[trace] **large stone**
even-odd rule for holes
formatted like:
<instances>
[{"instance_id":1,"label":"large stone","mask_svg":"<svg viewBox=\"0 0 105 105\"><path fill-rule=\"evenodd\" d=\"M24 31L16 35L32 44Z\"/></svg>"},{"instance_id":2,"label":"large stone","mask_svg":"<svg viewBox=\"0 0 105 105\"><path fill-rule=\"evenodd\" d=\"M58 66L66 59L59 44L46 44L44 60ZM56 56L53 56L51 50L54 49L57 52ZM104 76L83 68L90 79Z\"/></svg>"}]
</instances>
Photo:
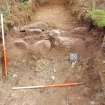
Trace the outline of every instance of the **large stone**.
<instances>
[{"instance_id":1,"label":"large stone","mask_svg":"<svg viewBox=\"0 0 105 105\"><path fill-rule=\"evenodd\" d=\"M34 29L43 30L41 31L49 29L48 28L48 24L43 22L37 21L39 22L37 22L30 24L20 27L20 31L22 31L27 30L25 31L32 29Z\"/></svg>"},{"instance_id":2,"label":"large stone","mask_svg":"<svg viewBox=\"0 0 105 105\"><path fill-rule=\"evenodd\" d=\"M48 53L51 47L51 44L49 40L42 40L40 41L39 41L35 43L30 47L33 52L33 53L38 54L39 54L43 55Z\"/></svg>"},{"instance_id":3,"label":"large stone","mask_svg":"<svg viewBox=\"0 0 105 105\"><path fill-rule=\"evenodd\" d=\"M18 39L13 42L16 47L20 49L26 50L28 48L28 44L23 40L22 39Z\"/></svg>"},{"instance_id":4,"label":"large stone","mask_svg":"<svg viewBox=\"0 0 105 105\"><path fill-rule=\"evenodd\" d=\"M55 42L55 46L56 46L70 50L72 52L74 52L79 53L79 54L84 56L85 53L84 53L86 49L85 43L82 39L73 37L62 37L60 36L56 38Z\"/></svg>"},{"instance_id":5,"label":"large stone","mask_svg":"<svg viewBox=\"0 0 105 105\"><path fill-rule=\"evenodd\" d=\"M70 37L62 37L60 36L55 39L57 41L55 41L57 45L63 46L67 48L71 48L71 47L75 46L75 47L84 43L82 39ZM78 43L78 44L77 45L77 43Z\"/></svg>"}]
</instances>

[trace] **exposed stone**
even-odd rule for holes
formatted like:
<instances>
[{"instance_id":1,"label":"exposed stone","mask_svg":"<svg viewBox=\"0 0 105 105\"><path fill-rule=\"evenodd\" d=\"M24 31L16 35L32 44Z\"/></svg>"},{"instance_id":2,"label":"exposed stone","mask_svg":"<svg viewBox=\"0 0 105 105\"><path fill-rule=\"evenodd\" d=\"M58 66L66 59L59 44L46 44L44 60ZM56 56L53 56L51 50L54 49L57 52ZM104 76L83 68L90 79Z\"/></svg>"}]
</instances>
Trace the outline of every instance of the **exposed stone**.
<instances>
[{"instance_id":1,"label":"exposed stone","mask_svg":"<svg viewBox=\"0 0 105 105\"><path fill-rule=\"evenodd\" d=\"M61 35L61 31L57 29L54 29L50 31L49 34L50 36L55 37L60 36Z\"/></svg>"},{"instance_id":2,"label":"exposed stone","mask_svg":"<svg viewBox=\"0 0 105 105\"><path fill-rule=\"evenodd\" d=\"M33 29L28 29L27 31L31 32L40 33L42 32L42 30L37 28Z\"/></svg>"},{"instance_id":3,"label":"exposed stone","mask_svg":"<svg viewBox=\"0 0 105 105\"><path fill-rule=\"evenodd\" d=\"M18 48L23 49L27 49L28 47L28 45L25 41L21 39L18 39L14 41L14 45Z\"/></svg>"},{"instance_id":4,"label":"exposed stone","mask_svg":"<svg viewBox=\"0 0 105 105\"><path fill-rule=\"evenodd\" d=\"M78 27L76 28L75 28L70 32L74 33L83 34L88 30L87 27Z\"/></svg>"},{"instance_id":5,"label":"exposed stone","mask_svg":"<svg viewBox=\"0 0 105 105\"><path fill-rule=\"evenodd\" d=\"M57 45L67 48L74 48L72 47L77 48L82 45L82 47L84 43L82 39L70 37L69 38L67 37L62 37L60 36L55 39L56 41L56 45ZM76 44L77 43L79 44Z\"/></svg>"},{"instance_id":6,"label":"exposed stone","mask_svg":"<svg viewBox=\"0 0 105 105\"><path fill-rule=\"evenodd\" d=\"M42 40L40 41L39 41L35 43L31 46L31 50L36 54L38 54L38 53L42 55L43 55L49 52L50 48L51 48L51 44L49 40Z\"/></svg>"},{"instance_id":7,"label":"exposed stone","mask_svg":"<svg viewBox=\"0 0 105 105\"><path fill-rule=\"evenodd\" d=\"M47 30L48 28L48 24L47 23L39 22L35 22L37 23L30 24L20 27L20 31L25 30L34 29Z\"/></svg>"}]
</instances>

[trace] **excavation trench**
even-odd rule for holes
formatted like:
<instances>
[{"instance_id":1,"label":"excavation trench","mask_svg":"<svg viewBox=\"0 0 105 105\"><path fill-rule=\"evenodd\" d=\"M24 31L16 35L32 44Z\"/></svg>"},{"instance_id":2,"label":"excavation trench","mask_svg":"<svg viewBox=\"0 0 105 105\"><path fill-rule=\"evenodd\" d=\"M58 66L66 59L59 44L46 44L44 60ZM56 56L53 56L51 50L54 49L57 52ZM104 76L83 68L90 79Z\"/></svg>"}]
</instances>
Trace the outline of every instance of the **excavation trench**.
<instances>
[{"instance_id":1,"label":"excavation trench","mask_svg":"<svg viewBox=\"0 0 105 105\"><path fill-rule=\"evenodd\" d=\"M102 62L100 48L101 50L101 43L99 38L96 32L88 32L86 27L79 25L71 15L69 10L63 5L59 4L58 0L55 2L52 1L53 6L51 4L43 6L37 9L36 13L32 17L32 22L29 24L12 30L10 36L7 36L7 46L10 60L8 80L5 84L0 81L0 104L3 105L41 105L94 105L91 103L95 103L95 105L100 105L104 103L104 100L102 94L103 88L104 76L100 77L101 69L104 71L104 65L96 62ZM73 88L57 88L37 90L33 90L13 91L10 89L14 86L42 85L60 83L66 83L71 81L76 82L84 82L85 85ZM70 62L70 53L75 53L79 54L80 58L79 62L73 67ZM50 45L53 43L54 46ZM96 85L95 83L96 80Z\"/></svg>"}]
</instances>

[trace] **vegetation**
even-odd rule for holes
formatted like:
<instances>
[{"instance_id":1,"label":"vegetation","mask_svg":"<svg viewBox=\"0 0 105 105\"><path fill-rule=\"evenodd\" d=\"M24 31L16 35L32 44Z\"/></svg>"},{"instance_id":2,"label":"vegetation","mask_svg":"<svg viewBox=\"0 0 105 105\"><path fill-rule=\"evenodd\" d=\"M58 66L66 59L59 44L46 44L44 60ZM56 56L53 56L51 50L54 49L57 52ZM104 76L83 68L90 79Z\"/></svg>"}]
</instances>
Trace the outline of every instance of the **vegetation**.
<instances>
[{"instance_id":1,"label":"vegetation","mask_svg":"<svg viewBox=\"0 0 105 105\"><path fill-rule=\"evenodd\" d=\"M18 6L21 11L25 11L29 12L30 8L30 5L26 2L28 1L23 0L22 1L19 5L20 6Z\"/></svg>"},{"instance_id":2,"label":"vegetation","mask_svg":"<svg viewBox=\"0 0 105 105\"><path fill-rule=\"evenodd\" d=\"M29 0L21 0L21 2L27 2Z\"/></svg>"},{"instance_id":3,"label":"vegetation","mask_svg":"<svg viewBox=\"0 0 105 105\"><path fill-rule=\"evenodd\" d=\"M23 25L28 23L26 22L29 22L31 18L30 17L31 15L29 14L32 14L32 11L30 6L27 1L29 0L21 0L16 2L12 2L12 1L7 0L0 3L2 4L0 8L0 13L3 13L4 15L5 22L4 20L5 24L5 28L8 32L12 27L13 25L17 25L18 26L19 25Z\"/></svg>"},{"instance_id":4,"label":"vegetation","mask_svg":"<svg viewBox=\"0 0 105 105\"><path fill-rule=\"evenodd\" d=\"M101 10L95 9L96 10L92 10L88 12L89 17L91 18L94 24L95 25L100 28L101 28L105 27L105 10Z\"/></svg>"}]
</instances>

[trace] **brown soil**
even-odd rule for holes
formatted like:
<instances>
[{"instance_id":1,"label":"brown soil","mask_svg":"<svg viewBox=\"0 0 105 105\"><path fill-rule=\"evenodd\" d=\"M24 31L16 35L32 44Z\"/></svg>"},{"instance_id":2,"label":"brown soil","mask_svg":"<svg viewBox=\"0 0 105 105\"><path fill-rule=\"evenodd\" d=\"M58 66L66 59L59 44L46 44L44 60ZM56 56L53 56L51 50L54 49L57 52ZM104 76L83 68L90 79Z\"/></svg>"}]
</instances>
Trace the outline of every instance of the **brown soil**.
<instances>
[{"instance_id":1,"label":"brown soil","mask_svg":"<svg viewBox=\"0 0 105 105\"><path fill-rule=\"evenodd\" d=\"M70 23L72 18L70 18L70 14L68 10L62 6L60 5L52 5L50 6L45 6L38 9L38 10L35 14L35 15L32 20L35 22L36 21L40 21L45 22L53 26L58 27L66 27L70 25L72 23Z\"/></svg>"},{"instance_id":2,"label":"brown soil","mask_svg":"<svg viewBox=\"0 0 105 105\"><path fill-rule=\"evenodd\" d=\"M39 23L43 25L39 28L45 28L44 32L38 33L22 32L24 33L18 32L14 32L12 31L8 37L7 35L7 45L9 56L9 68L8 80L4 81L0 79L0 105L105 105L105 97L104 93L105 87L105 63L104 58L101 51L101 47L102 39L99 35L95 30L90 32L86 31L87 26L82 26L75 22L73 18L65 7L61 5L49 5L39 8L39 9L35 14L32 19L32 24L34 21L34 26L39 27L35 24ZM35 43L41 40L46 40L47 36L47 31L51 31L53 29L58 29L64 33L60 36L62 36L73 39L74 41L77 39L79 40L78 43L73 44L71 48L67 48L64 46L56 46L52 48L45 53L41 53L45 51L45 49L41 49L42 52L36 54L37 50L32 47L31 46ZM12 90L12 87L17 86L43 85L58 83L66 83L68 82L83 82L84 84L85 85L75 87L63 88L40 89L34 90L35 89L24 90L26 89L20 90ZM78 53L79 53L80 57L80 62L76 64L74 68L72 68L72 64L71 66L69 59L69 54L73 52ZM25 47L15 46L14 44L14 40L18 40L16 39L20 39L26 42L28 46L29 47ZM81 30L81 27L86 28L83 30ZM42 24L47 24L47 26L46 26ZM0 73L0 77L1 75L3 73Z\"/></svg>"}]
</instances>

